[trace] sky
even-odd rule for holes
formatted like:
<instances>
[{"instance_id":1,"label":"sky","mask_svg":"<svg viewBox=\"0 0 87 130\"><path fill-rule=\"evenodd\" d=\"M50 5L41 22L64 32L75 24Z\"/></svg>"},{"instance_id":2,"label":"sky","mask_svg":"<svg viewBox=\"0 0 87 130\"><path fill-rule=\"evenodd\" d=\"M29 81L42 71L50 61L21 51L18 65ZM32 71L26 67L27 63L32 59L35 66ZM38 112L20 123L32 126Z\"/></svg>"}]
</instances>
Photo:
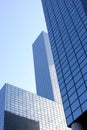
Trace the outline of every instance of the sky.
<instances>
[{"instance_id":1,"label":"sky","mask_svg":"<svg viewBox=\"0 0 87 130\"><path fill-rule=\"evenodd\" d=\"M33 43L41 32L43 30L47 32L44 16L42 7L41 0L0 0L0 89L6 83L8 83L32 92L35 93L36 93L36 89L34 71L34 65L33 60L32 45Z\"/></svg>"}]
</instances>

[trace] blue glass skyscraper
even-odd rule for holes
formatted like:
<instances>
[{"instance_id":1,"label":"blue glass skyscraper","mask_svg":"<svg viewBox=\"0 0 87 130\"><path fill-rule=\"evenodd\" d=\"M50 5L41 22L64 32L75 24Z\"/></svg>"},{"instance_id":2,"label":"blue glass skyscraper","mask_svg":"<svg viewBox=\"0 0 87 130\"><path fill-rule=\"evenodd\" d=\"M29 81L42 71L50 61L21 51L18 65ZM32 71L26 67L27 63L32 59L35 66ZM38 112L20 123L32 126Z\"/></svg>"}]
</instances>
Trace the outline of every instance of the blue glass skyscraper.
<instances>
[{"instance_id":1,"label":"blue glass skyscraper","mask_svg":"<svg viewBox=\"0 0 87 130\"><path fill-rule=\"evenodd\" d=\"M33 52L34 62L35 70L36 86L37 94L40 96L47 98L51 100L54 100L54 98L53 94L51 81L50 76L48 61L47 56L45 42L46 44L50 41L47 40L49 40L46 33L42 32L38 38L36 40L33 45Z\"/></svg>"},{"instance_id":2,"label":"blue glass skyscraper","mask_svg":"<svg viewBox=\"0 0 87 130\"><path fill-rule=\"evenodd\" d=\"M67 125L73 129L74 130L79 130L77 129L86 130L87 128L86 122L87 120L87 0L42 0L42 3L46 20L49 35L51 47L55 64L61 93L62 98L66 117L67 123Z\"/></svg>"},{"instance_id":3,"label":"blue glass skyscraper","mask_svg":"<svg viewBox=\"0 0 87 130\"><path fill-rule=\"evenodd\" d=\"M33 45L33 52L34 64L35 72L36 84L37 94L40 96L42 96L51 100L53 100L59 103L62 103L59 87L57 79L57 76L54 63L51 49L48 33L44 32L41 32L41 33L36 40Z\"/></svg>"},{"instance_id":4,"label":"blue glass skyscraper","mask_svg":"<svg viewBox=\"0 0 87 130\"><path fill-rule=\"evenodd\" d=\"M55 102L59 105L60 103L61 107L58 107L58 112L59 110L62 116L59 115L60 125L63 125L64 127L64 123L61 122L61 121L63 117L63 122L65 122L65 117L63 107L62 101L61 97L58 83L57 76L54 63L52 53L49 39L48 35L49 34L45 32L41 32L41 33L36 40L33 45L33 53L34 63L35 73L36 83L37 95L42 96L40 97L45 97L47 99L53 100ZM52 111L56 111L56 107L55 110ZM56 120L54 117L54 121ZM67 128L63 128L64 130ZM61 129L60 127L59 129Z\"/></svg>"}]
</instances>

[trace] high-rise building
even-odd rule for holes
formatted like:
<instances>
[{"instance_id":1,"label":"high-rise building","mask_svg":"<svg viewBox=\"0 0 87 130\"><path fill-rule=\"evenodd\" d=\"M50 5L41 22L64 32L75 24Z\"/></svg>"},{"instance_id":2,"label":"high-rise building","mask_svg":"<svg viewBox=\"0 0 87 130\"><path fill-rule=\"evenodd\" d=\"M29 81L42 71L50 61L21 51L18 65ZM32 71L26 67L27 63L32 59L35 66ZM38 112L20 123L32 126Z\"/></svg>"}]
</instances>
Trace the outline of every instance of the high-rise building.
<instances>
[{"instance_id":1,"label":"high-rise building","mask_svg":"<svg viewBox=\"0 0 87 130\"><path fill-rule=\"evenodd\" d=\"M16 87L8 84L5 84L1 90L0 91L0 130L69 130L69 128L67 128L64 116L61 115L65 114L63 112L62 104L60 102L59 104L51 100L44 98L32 93Z\"/></svg>"},{"instance_id":2,"label":"high-rise building","mask_svg":"<svg viewBox=\"0 0 87 130\"><path fill-rule=\"evenodd\" d=\"M51 100L53 100L57 102L62 102L61 99L60 92L58 84L56 72L55 68L52 54L48 35L46 32L41 32L41 33L36 40L33 45L33 52L34 64L35 72L36 84L37 94L40 96L47 98Z\"/></svg>"},{"instance_id":3,"label":"high-rise building","mask_svg":"<svg viewBox=\"0 0 87 130\"><path fill-rule=\"evenodd\" d=\"M67 125L73 129L74 130L86 130L87 128L86 122L87 120L87 0L42 0L42 3L46 21L49 35L52 52L57 74L60 89L64 107L65 115L66 115Z\"/></svg>"},{"instance_id":4,"label":"high-rise building","mask_svg":"<svg viewBox=\"0 0 87 130\"><path fill-rule=\"evenodd\" d=\"M61 107L58 108L59 112L60 110L62 114L62 118L66 119L65 118L65 114L64 116L62 101L59 88L58 83L57 76L54 63L51 49L49 38L47 33L45 32L41 32L41 33L36 40L33 45L33 54L34 62L35 72L36 84L37 94L43 97L47 98L56 102L59 104L61 104ZM61 121L61 117L59 117L60 119ZM62 110L61 108L62 106Z\"/></svg>"},{"instance_id":5,"label":"high-rise building","mask_svg":"<svg viewBox=\"0 0 87 130\"><path fill-rule=\"evenodd\" d=\"M50 76L48 62L46 51L46 48L44 43L48 43L48 38L47 36L43 31L33 44L33 50L34 64L35 72L36 86L37 94L40 96L47 98L51 100L54 100L54 98L53 94L51 81Z\"/></svg>"}]
</instances>

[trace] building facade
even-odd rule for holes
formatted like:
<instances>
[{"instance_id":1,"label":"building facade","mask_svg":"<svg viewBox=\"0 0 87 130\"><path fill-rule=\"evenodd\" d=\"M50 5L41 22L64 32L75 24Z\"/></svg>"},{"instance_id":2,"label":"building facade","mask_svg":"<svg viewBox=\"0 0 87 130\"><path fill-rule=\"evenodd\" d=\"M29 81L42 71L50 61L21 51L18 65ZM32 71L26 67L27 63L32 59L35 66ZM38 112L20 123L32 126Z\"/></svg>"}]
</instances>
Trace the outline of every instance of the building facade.
<instances>
[{"instance_id":1,"label":"building facade","mask_svg":"<svg viewBox=\"0 0 87 130\"><path fill-rule=\"evenodd\" d=\"M67 125L73 129L79 130L83 130L87 129L86 121L87 119L87 0L42 0L42 3L46 21L49 35L52 52L57 74L60 89L65 113L67 122Z\"/></svg>"},{"instance_id":2,"label":"building facade","mask_svg":"<svg viewBox=\"0 0 87 130\"><path fill-rule=\"evenodd\" d=\"M29 92L11 85L7 84L6 83L0 91L0 130L36 130L69 130L69 128L67 128L64 116L63 117L64 112L63 114L62 104L60 102L59 104L51 100L46 99Z\"/></svg>"},{"instance_id":3,"label":"building facade","mask_svg":"<svg viewBox=\"0 0 87 130\"><path fill-rule=\"evenodd\" d=\"M41 32L41 33L36 40L33 45L33 51L34 65L35 71L36 85L37 93L38 95L49 99L57 102L61 102L62 103L60 92L57 79L57 76L54 63L51 49L49 38L47 33L45 32Z\"/></svg>"},{"instance_id":4,"label":"building facade","mask_svg":"<svg viewBox=\"0 0 87 130\"><path fill-rule=\"evenodd\" d=\"M53 94L51 81L50 77L49 68L47 56L45 44L49 42L48 39L47 35L46 35L43 31L35 41L33 44L32 49L33 47L33 52L34 64L35 72L36 86L37 94L40 96L47 98L51 100L54 100L54 98Z\"/></svg>"}]
</instances>

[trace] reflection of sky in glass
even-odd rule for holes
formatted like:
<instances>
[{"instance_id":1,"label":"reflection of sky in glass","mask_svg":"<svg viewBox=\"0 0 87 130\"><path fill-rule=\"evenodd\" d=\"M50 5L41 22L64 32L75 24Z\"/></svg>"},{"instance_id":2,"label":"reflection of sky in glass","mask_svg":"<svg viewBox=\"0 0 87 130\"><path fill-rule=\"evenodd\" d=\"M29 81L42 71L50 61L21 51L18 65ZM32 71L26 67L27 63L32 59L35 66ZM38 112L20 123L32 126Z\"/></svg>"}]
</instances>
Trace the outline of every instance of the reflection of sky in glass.
<instances>
[{"instance_id":1,"label":"reflection of sky in glass","mask_svg":"<svg viewBox=\"0 0 87 130\"><path fill-rule=\"evenodd\" d=\"M46 37L48 38L44 40L46 40L48 44L45 43L45 45L47 57L49 70L51 80L52 86L53 91L54 99L56 102L62 103L62 101L60 93L58 81L56 72L54 63L52 53L50 44L49 37Z\"/></svg>"},{"instance_id":2,"label":"reflection of sky in glass","mask_svg":"<svg viewBox=\"0 0 87 130\"><path fill-rule=\"evenodd\" d=\"M68 129L65 124L65 120L62 106L60 103L58 105L57 103L52 101L45 98L43 98L34 94L21 89L15 87L7 84L4 86L5 92L5 110L15 114L21 116L34 120L39 121L40 127L41 130L61 130L65 129L63 130L68 130ZM2 91L1 92L2 94Z\"/></svg>"},{"instance_id":3,"label":"reflection of sky in glass","mask_svg":"<svg viewBox=\"0 0 87 130\"><path fill-rule=\"evenodd\" d=\"M63 101L64 107L67 123L69 126L87 110L87 84L87 11L85 7L86 7L86 0L83 1L79 0L69 0L63 1L53 0L55 1L50 0L46 1L47 0L42 0L43 4L44 11L48 29L49 36L50 38L50 42L53 54L53 58L55 63L58 79L61 93ZM75 103L76 101L77 103L77 104Z\"/></svg>"}]
</instances>

